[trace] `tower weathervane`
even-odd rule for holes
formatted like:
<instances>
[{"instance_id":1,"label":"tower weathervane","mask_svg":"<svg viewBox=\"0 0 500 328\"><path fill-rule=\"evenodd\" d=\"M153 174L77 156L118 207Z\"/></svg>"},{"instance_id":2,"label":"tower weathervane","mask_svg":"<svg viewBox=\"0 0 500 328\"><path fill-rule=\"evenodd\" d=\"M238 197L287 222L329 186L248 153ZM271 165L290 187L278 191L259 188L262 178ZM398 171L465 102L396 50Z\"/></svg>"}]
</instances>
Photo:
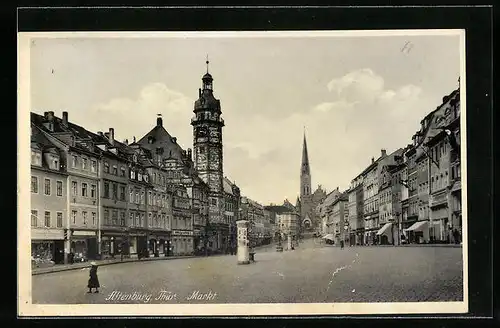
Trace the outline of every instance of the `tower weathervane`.
<instances>
[{"instance_id":1,"label":"tower weathervane","mask_svg":"<svg viewBox=\"0 0 500 328\"><path fill-rule=\"evenodd\" d=\"M209 64L208 53L206 56L207 73L209 73Z\"/></svg>"}]
</instances>

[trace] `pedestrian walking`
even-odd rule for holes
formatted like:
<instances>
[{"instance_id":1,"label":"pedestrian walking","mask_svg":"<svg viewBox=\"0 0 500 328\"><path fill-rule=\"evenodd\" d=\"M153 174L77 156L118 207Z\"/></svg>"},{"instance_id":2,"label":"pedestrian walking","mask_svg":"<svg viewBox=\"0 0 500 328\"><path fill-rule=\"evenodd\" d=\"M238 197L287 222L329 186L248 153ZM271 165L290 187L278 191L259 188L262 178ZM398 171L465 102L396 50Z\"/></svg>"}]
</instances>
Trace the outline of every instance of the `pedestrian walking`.
<instances>
[{"instance_id":1,"label":"pedestrian walking","mask_svg":"<svg viewBox=\"0 0 500 328\"><path fill-rule=\"evenodd\" d=\"M88 281L88 286L89 290L88 293L92 293L92 289L94 288L95 289L95 293L99 293L99 290L98 290L100 286L97 274L97 269L98 267L96 263L95 262L91 262L91 267L89 275L90 277Z\"/></svg>"},{"instance_id":2,"label":"pedestrian walking","mask_svg":"<svg viewBox=\"0 0 500 328\"><path fill-rule=\"evenodd\" d=\"M342 240L341 239L340 244L341 249L345 248L344 247L344 241Z\"/></svg>"}]
</instances>

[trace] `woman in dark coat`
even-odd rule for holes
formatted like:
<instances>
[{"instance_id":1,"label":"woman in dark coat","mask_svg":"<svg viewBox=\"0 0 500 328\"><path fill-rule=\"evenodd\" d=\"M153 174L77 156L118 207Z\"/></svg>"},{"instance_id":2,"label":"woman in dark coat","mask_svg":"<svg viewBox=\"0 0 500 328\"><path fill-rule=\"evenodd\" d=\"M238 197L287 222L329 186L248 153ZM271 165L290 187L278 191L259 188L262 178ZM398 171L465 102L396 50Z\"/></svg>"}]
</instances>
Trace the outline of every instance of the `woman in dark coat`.
<instances>
[{"instance_id":1,"label":"woman in dark coat","mask_svg":"<svg viewBox=\"0 0 500 328\"><path fill-rule=\"evenodd\" d=\"M96 263L95 262L91 262L91 267L89 276L90 276L89 280L88 281L88 286L89 290L88 293L92 293L92 288L95 288L95 293L99 293L99 291L98 289L100 286L97 274L97 269L98 267Z\"/></svg>"}]
</instances>

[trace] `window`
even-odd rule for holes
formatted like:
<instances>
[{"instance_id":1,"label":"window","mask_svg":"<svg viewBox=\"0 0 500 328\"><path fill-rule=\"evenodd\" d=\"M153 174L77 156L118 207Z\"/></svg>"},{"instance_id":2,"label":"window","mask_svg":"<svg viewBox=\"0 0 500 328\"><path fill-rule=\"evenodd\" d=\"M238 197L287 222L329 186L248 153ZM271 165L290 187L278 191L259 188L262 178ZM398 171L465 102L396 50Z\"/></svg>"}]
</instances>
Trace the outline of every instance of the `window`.
<instances>
[{"instance_id":1,"label":"window","mask_svg":"<svg viewBox=\"0 0 500 328\"><path fill-rule=\"evenodd\" d=\"M76 224L77 211L76 210L72 210L72 218L73 224Z\"/></svg>"},{"instance_id":2,"label":"window","mask_svg":"<svg viewBox=\"0 0 500 328\"><path fill-rule=\"evenodd\" d=\"M112 215L112 224L114 225L118 225L118 212L117 210L113 210Z\"/></svg>"},{"instance_id":3,"label":"window","mask_svg":"<svg viewBox=\"0 0 500 328\"><path fill-rule=\"evenodd\" d=\"M153 213L149 212L148 217L148 224L151 228L152 224L152 214Z\"/></svg>"},{"instance_id":4,"label":"window","mask_svg":"<svg viewBox=\"0 0 500 328\"><path fill-rule=\"evenodd\" d=\"M131 170L130 173L130 175L131 179L135 179L135 171Z\"/></svg>"},{"instance_id":5,"label":"window","mask_svg":"<svg viewBox=\"0 0 500 328\"><path fill-rule=\"evenodd\" d=\"M142 190L141 195L140 203L144 205L145 203L145 192L143 191Z\"/></svg>"},{"instance_id":6,"label":"window","mask_svg":"<svg viewBox=\"0 0 500 328\"><path fill-rule=\"evenodd\" d=\"M57 228L62 228L63 226L63 213L61 212L57 212L57 220L56 224Z\"/></svg>"},{"instance_id":7,"label":"window","mask_svg":"<svg viewBox=\"0 0 500 328\"><path fill-rule=\"evenodd\" d=\"M109 182L105 181L104 184L104 198L109 198L110 196L109 186Z\"/></svg>"},{"instance_id":8,"label":"window","mask_svg":"<svg viewBox=\"0 0 500 328\"><path fill-rule=\"evenodd\" d=\"M152 194L150 191L148 194L148 204L152 204Z\"/></svg>"},{"instance_id":9,"label":"window","mask_svg":"<svg viewBox=\"0 0 500 328\"><path fill-rule=\"evenodd\" d=\"M44 225L46 227L50 227L51 225L51 213L49 211L45 211L45 218L44 216L45 220Z\"/></svg>"},{"instance_id":10,"label":"window","mask_svg":"<svg viewBox=\"0 0 500 328\"><path fill-rule=\"evenodd\" d=\"M138 226L143 226L142 221L140 216L144 214L139 215L141 214L137 213L136 214L136 223L134 223Z\"/></svg>"},{"instance_id":11,"label":"window","mask_svg":"<svg viewBox=\"0 0 500 328\"><path fill-rule=\"evenodd\" d=\"M88 160L86 158L82 158L82 168L83 170L87 170L88 168Z\"/></svg>"},{"instance_id":12,"label":"window","mask_svg":"<svg viewBox=\"0 0 500 328\"><path fill-rule=\"evenodd\" d=\"M104 163L104 171L105 173L109 173L109 163L105 162Z\"/></svg>"},{"instance_id":13,"label":"window","mask_svg":"<svg viewBox=\"0 0 500 328\"><path fill-rule=\"evenodd\" d=\"M57 196L62 196L63 194L63 182L61 181L57 181L56 184L56 188Z\"/></svg>"},{"instance_id":14,"label":"window","mask_svg":"<svg viewBox=\"0 0 500 328\"><path fill-rule=\"evenodd\" d=\"M118 188L117 184L113 183L112 188L113 195L113 199L116 199L114 200L118 199Z\"/></svg>"},{"instance_id":15,"label":"window","mask_svg":"<svg viewBox=\"0 0 500 328\"><path fill-rule=\"evenodd\" d=\"M109 223L109 210L105 210L104 213L104 223L105 225L109 225L110 221Z\"/></svg>"},{"instance_id":16,"label":"window","mask_svg":"<svg viewBox=\"0 0 500 328\"><path fill-rule=\"evenodd\" d=\"M39 166L42 164L41 155L41 153L37 151L31 151L31 164Z\"/></svg>"},{"instance_id":17,"label":"window","mask_svg":"<svg viewBox=\"0 0 500 328\"><path fill-rule=\"evenodd\" d=\"M133 188L130 188L129 191L129 202L132 203L134 202L134 193Z\"/></svg>"},{"instance_id":18,"label":"window","mask_svg":"<svg viewBox=\"0 0 500 328\"><path fill-rule=\"evenodd\" d=\"M59 168L59 163L58 158L53 158L53 159L52 163L51 168L55 170L59 170L60 166Z\"/></svg>"},{"instance_id":19,"label":"window","mask_svg":"<svg viewBox=\"0 0 500 328\"><path fill-rule=\"evenodd\" d=\"M76 155L72 155L72 167L75 168L76 168L77 164L77 157Z\"/></svg>"},{"instance_id":20,"label":"window","mask_svg":"<svg viewBox=\"0 0 500 328\"><path fill-rule=\"evenodd\" d=\"M31 179L31 192L34 193L38 193L38 177L34 176L32 176Z\"/></svg>"},{"instance_id":21,"label":"window","mask_svg":"<svg viewBox=\"0 0 500 328\"><path fill-rule=\"evenodd\" d=\"M120 200L125 201L125 186L120 186Z\"/></svg>"},{"instance_id":22,"label":"window","mask_svg":"<svg viewBox=\"0 0 500 328\"><path fill-rule=\"evenodd\" d=\"M91 160L91 172L95 172L94 173L97 171L97 164L96 160Z\"/></svg>"},{"instance_id":23,"label":"window","mask_svg":"<svg viewBox=\"0 0 500 328\"><path fill-rule=\"evenodd\" d=\"M77 195L77 183L76 181L72 181L72 195L75 196Z\"/></svg>"},{"instance_id":24,"label":"window","mask_svg":"<svg viewBox=\"0 0 500 328\"><path fill-rule=\"evenodd\" d=\"M125 226L125 212L121 212L120 215L120 224L121 226Z\"/></svg>"},{"instance_id":25,"label":"window","mask_svg":"<svg viewBox=\"0 0 500 328\"><path fill-rule=\"evenodd\" d=\"M125 177L126 175L126 171L124 167L121 167L120 172L121 170L121 177Z\"/></svg>"},{"instance_id":26,"label":"window","mask_svg":"<svg viewBox=\"0 0 500 328\"><path fill-rule=\"evenodd\" d=\"M87 197L88 195L87 183L82 183L82 195L83 197Z\"/></svg>"},{"instance_id":27,"label":"window","mask_svg":"<svg viewBox=\"0 0 500 328\"><path fill-rule=\"evenodd\" d=\"M37 225L38 215L38 211L36 210L31 210L31 225L32 227L36 227Z\"/></svg>"},{"instance_id":28,"label":"window","mask_svg":"<svg viewBox=\"0 0 500 328\"><path fill-rule=\"evenodd\" d=\"M88 212L84 211L82 213L83 220L83 224L86 225L87 223L87 213Z\"/></svg>"},{"instance_id":29,"label":"window","mask_svg":"<svg viewBox=\"0 0 500 328\"><path fill-rule=\"evenodd\" d=\"M130 226L134 226L134 213L130 212L132 213L129 213Z\"/></svg>"},{"instance_id":30,"label":"window","mask_svg":"<svg viewBox=\"0 0 500 328\"><path fill-rule=\"evenodd\" d=\"M140 192L136 191L136 197L135 201L137 204L142 203L140 204L144 204L144 192L142 192L141 201L139 198L139 193Z\"/></svg>"},{"instance_id":31,"label":"window","mask_svg":"<svg viewBox=\"0 0 500 328\"><path fill-rule=\"evenodd\" d=\"M116 165L114 165L113 168L113 175L118 175L118 170Z\"/></svg>"},{"instance_id":32,"label":"window","mask_svg":"<svg viewBox=\"0 0 500 328\"><path fill-rule=\"evenodd\" d=\"M91 198L96 198L96 185L91 185Z\"/></svg>"},{"instance_id":33,"label":"window","mask_svg":"<svg viewBox=\"0 0 500 328\"><path fill-rule=\"evenodd\" d=\"M212 198L212 205L217 205L217 199L216 198Z\"/></svg>"},{"instance_id":34,"label":"window","mask_svg":"<svg viewBox=\"0 0 500 328\"><path fill-rule=\"evenodd\" d=\"M46 177L44 185L45 186L44 189L44 193L45 195L49 195L50 197L51 193L51 183L50 179L47 179Z\"/></svg>"},{"instance_id":35,"label":"window","mask_svg":"<svg viewBox=\"0 0 500 328\"><path fill-rule=\"evenodd\" d=\"M96 218L96 213L94 212L92 212L92 224L95 225L96 225L96 220L97 216Z\"/></svg>"}]
</instances>

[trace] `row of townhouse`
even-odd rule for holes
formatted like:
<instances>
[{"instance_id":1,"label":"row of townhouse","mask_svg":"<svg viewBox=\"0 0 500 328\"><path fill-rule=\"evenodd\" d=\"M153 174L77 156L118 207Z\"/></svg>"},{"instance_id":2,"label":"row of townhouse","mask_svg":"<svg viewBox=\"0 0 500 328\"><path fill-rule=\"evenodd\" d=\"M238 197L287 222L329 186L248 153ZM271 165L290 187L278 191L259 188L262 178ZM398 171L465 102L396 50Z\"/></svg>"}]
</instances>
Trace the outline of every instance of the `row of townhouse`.
<instances>
[{"instance_id":1,"label":"row of townhouse","mask_svg":"<svg viewBox=\"0 0 500 328\"><path fill-rule=\"evenodd\" d=\"M107 133L93 133L68 121L68 112L63 112L62 118L56 117L53 112L45 112L43 116L31 112L31 240L32 258L36 261L51 260L57 263L65 263L73 259L80 260L103 258L120 254L128 256L161 256L191 254L195 248L208 243L206 228L208 224L208 186L194 173L190 150L184 151L162 126L160 117L155 128L139 141L129 144L115 140L113 127ZM156 143L152 135L162 137L160 143Z\"/></svg>"},{"instance_id":2,"label":"row of townhouse","mask_svg":"<svg viewBox=\"0 0 500 328\"><path fill-rule=\"evenodd\" d=\"M462 224L461 201L460 134L460 90L458 89L443 98L443 103L421 120L421 128L412 136L413 143L399 149L388 155L385 150L381 150L381 155L376 161L373 157L371 163L367 168L351 181L350 188L346 191L347 199L343 201L348 210L341 235L344 241L351 245L393 244L414 243L442 243L461 242Z\"/></svg>"},{"instance_id":3,"label":"row of townhouse","mask_svg":"<svg viewBox=\"0 0 500 328\"><path fill-rule=\"evenodd\" d=\"M272 243L273 238L274 224L272 223L273 217L271 213L261 204L245 196L241 196L241 209L240 218L249 222L249 233L252 246L258 246Z\"/></svg>"}]
</instances>

